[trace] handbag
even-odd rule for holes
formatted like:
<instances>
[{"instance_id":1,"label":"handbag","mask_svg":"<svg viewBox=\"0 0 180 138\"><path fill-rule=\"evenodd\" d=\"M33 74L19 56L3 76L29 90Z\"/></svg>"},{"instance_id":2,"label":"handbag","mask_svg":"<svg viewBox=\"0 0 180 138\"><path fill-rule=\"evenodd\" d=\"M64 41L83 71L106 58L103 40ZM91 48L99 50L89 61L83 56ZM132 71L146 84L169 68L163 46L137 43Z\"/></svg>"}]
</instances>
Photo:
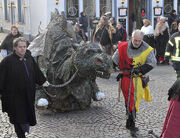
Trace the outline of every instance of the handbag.
<instances>
[{"instance_id":1,"label":"handbag","mask_svg":"<svg viewBox=\"0 0 180 138\"><path fill-rule=\"evenodd\" d=\"M150 79L149 80L149 75L145 76L141 76L142 83L142 87L145 88L146 88Z\"/></svg>"}]
</instances>

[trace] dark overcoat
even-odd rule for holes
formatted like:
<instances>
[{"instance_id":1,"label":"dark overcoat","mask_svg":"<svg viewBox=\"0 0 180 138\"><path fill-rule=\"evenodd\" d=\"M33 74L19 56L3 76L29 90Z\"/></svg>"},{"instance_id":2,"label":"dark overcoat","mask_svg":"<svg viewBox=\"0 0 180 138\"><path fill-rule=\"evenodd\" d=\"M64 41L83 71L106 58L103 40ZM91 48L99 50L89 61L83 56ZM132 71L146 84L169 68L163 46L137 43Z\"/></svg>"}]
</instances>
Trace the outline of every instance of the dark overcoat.
<instances>
[{"instance_id":1,"label":"dark overcoat","mask_svg":"<svg viewBox=\"0 0 180 138\"><path fill-rule=\"evenodd\" d=\"M24 59L23 59L18 56L14 53L4 58L0 64L0 94L2 95L1 99L2 103L2 110L3 112L7 112L9 117L12 124L17 123L24 124L28 123L32 126L36 124L35 110L34 106L35 100L35 96L36 84L41 85L46 81L46 79L31 55L27 53L25 55Z\"/></svg>"},{"instance_id":2,"label":"dark overcoat","mask_svg":"<svg viewBox=\"0 0 180 138\"><path fill-rule=\"evenodd\" d=\"M162 57L163 58L165 53L166 45L169 39L169 35L168 28L166 28L163 32L163 34L159 34L159 36L156 36L155 39L155 47L157 52L157 56L156 54L157 58Z\"/></svg>"}]
</instances>

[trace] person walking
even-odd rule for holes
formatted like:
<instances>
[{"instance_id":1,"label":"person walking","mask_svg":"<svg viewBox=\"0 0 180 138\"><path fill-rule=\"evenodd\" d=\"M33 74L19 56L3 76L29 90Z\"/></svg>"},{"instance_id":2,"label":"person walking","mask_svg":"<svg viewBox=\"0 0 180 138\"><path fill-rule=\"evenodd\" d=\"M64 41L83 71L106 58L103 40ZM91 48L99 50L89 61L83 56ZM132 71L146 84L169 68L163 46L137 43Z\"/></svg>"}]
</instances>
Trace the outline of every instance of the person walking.
<instances>
[{"instance_id":1,"label":"person walking","mask_svg":"<svg viewBox=\"0 0 180 138\"><path fill-rule=\"evenodd\" d=\"M112 44L113 34L117 33L116 32L115 28L110 24L108 22L107 18L104 16L103 15L100 19L100 20L94 31L93 36L93 41L95 41L99 43L100 43L102 51L110 55L114 54L113 53L113 48Z\"/></svg>"},{"instance_id":2,"label":"person walking","mask_svg":"<svg viewBox=\"0 0 180 138\"><path fill-rule=\"evenodd\" d=\"M18 137L19 138L25 138L25 132L29 132L29 126L33 126L36 125L36 120L34 104L35 102L35 98L36 84L41 85L45 83L46 79L43 74L40 70L37 64L27 49L27 42L23 37L19 37L14 40L13 47L14 51L12 52L14 53L9 55L2 60L0 64L0 73L1 71L0 80L0 92L2 104L2 111L7 113L9 117L10 121L10 123L14 124L15 131Z\"/></svg>"},{"instance_id":3,"label":"person walking","mask_svg":"<svg viewBox=\"0 0 180 138\"><path fill-rule=\"evenodd\" d=\"M85 12L81 12L80 15L81 13L81 18L80 16L79 21L80 29L82 29L86 35L87 36L88 29L87 31L88 25L88 20L86 16Z\"/></svg>"},{"instance_id":4,"label":"person walking","mask_svg":"<svg viewBox=\"0 0 180 138\"><path fill-rule=\"evenodd\" d=\"M178 79L180 76L180 42L179 44L180 40L180 22L178 25L178 32L174 33L171 37L167 44L167 46L165 52L165 59L168 63L170 58L173 64L172 65L175 71L176 71L177 77Z\"/></svg>"},{"instance_id":5,"label":"person walking","mask_svg":"<svg viewBox=\"0 0 180 138\"><path fill-rule=\"evenodd\" d=\"M11 33L8 34L3 41L0 47L2 50L6 50L6 54L3 54L3 58L4 57L8 55L13 52L13 40L16 38L20 37L21 35L18 30L18 27L16 25L12 25L11 28Z\"/></svg>"},{"instance_id":6,"label":"person walking","mask_svg":"<svg viewBox=\"0 0 180 138\"><path fill-rule=\"evenodd\" d=\"M149 87L147 84L148 78L144 76L144 75L155 67L156 63L156 59L153 50L153 48L143 41L143 32L140 30L134 30L132 34L131 40L127 42L123 42L119 43L118 48L115 52L112 58L114 65L119 67L120 71L123 71L117 77L117 81L121 80L120 81L121 87L125 101L126 112L127 118L126 124L126 128L132 130L137 130L137 128L135 125L136 115L136 111L139 112L139 105L142 98L144 98L146 102L147 101L151 101L151 95L150 97Z\"/></svg>"},{"instance_id":7,"label":"person walking","mask_svg":"<svg viewBox=\"0 0 180 138\"><path fill-rule=\"evenodd\" d=\"M155 41L155 46L157 54L156 57L159 65L160 64L167 64L164 58L165 51L167 42L168 42L169 38L169 28L167 23L165 17L160 17L160 18L159 22L156 24L155 33L154 31Z\"/></svg>"}]
</instances>

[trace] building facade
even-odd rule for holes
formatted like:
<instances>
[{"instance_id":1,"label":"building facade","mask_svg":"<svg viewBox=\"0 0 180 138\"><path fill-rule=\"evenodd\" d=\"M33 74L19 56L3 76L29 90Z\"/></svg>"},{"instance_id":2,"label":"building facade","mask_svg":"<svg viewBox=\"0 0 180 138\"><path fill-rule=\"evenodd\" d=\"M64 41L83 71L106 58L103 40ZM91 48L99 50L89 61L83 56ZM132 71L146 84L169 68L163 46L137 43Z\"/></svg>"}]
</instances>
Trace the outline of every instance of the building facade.
<instances>
[{"instance_id":1,"label":"building facade","mask_svg":"<svg viewBox=\"0 0 180 138\"><path fill-rule=\"evenodd\" d=\"M41 28L45 28L49 22L51 13L56 8L60 11L64 11L65 6L64 5L64 0L61 0L57 2L56 0L0 0L0 31L8 32L10 31L10 27L12 24L16 24L18 26L19 30L26 38L30 39L34 36L36 36L38 32L38 28L41 23Z\"/></svg>"},{"instance_id":2,"label":"building facade","mask_svg":"<svg viewBox=\"0 0 180 138\"><path fill-rule=\"evenodd\" d=\"M127 32L131 33L132 31L133 22L132 15L136 13L133 12L133 6L136 1L134 0L0 0L0 30L9 31L11 25L16 23L19 27L19 31L29 38L37 35L38 31L38 27L41 23L41 28L45 28L49 22L51 13L56 7L60 12L64 11L66 15L69 20L77 19L82 11L85 11L87 15L92 18L100 18L100 16L110 11L111 16L115 17L116 21L120 21L123 22L125 29L126 27ZM176 0L142 0L141 9L145 9L146 17L151 20L153 27L156 23L157 16L167 16L174 8L180 16L180 1Z\"/></svg>"}]
</instances>

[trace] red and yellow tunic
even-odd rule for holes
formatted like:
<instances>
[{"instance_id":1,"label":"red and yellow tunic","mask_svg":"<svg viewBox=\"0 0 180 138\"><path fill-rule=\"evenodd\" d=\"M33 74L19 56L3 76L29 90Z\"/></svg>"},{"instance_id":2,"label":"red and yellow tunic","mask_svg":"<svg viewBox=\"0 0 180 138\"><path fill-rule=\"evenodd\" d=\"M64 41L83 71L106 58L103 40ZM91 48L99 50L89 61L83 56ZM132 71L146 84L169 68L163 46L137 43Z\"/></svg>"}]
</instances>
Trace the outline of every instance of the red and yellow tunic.
<instances>
[{"instance_id":1,"label":"red and yellow tunic","mask_svg":"<svg viewBox=\"0 0 180 138\"><path fill-rule=\"evenodd\" d=\"M125 100L126 105L128 105L128 99L130 83L130 71L125 72L124 70L127 70L132 68L132 65L134 69L140 65L141 65L145 64L148 54L154 49L151 47L150 46L139 55L135 57L131 58L129 58L127 54L128 46L128 42L122 42L118 44L119 58L119 66L120 70L124 71L123 73L123 77L121 81L121 87ZM147 101L152 101L151 98L149 90L149 86L148 86L145 88L142 87L142 81L140 77L138 75L137 78L136 85L137 83L136 90L137 88L136 95L136 100L135 107L133 107L134 102L135 88L135 80L136 76L133 76L133 80L131 83L131 90L130 97L129 112L133 111L131 110L137 110L135 111L139 112L139 105L142 98L144 98L146 102ZM141 75L143 74L138 74Z\"/></svg>"}]
</instances>

